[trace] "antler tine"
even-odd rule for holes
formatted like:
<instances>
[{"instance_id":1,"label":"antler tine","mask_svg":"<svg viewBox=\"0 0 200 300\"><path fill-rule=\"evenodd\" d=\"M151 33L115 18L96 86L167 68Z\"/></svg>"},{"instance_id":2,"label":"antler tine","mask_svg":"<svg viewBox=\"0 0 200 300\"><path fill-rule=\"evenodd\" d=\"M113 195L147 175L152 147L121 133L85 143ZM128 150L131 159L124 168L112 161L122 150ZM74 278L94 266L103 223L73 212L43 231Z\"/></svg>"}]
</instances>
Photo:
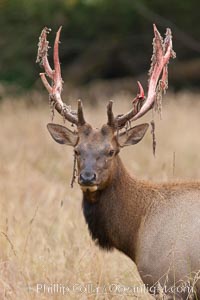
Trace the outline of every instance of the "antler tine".
<instances>
[{"instance_id":1,"label":"antler tine","mask_svg":"<svg viewBox=\"0 0 200 300\"><path fill-rule=\"evenodd\" d=\"M168 86L168 71L167 69L170 58L175 58L175 53L172 48L172 37L171 30L168 28L166 31L166 36L164 42L154 23L153 27L154 31L153 48L152 62L151 67L149 73L150 78L149 79L148 94L146 100L145 99L143 89L140 83L138 82L139 87L140 91L136 98L133 101L134 106L129 112L123 115L116 118L115 121L118 125L118 127L124 126L128 120L134 121L140 118L152 108L157 98L161 98L163 93L165 93Z\"/></svg>"},{"instance_id":2,"label":"antler tine","mask_svg":"<svg viewBox=\"0 0 200 300\"><path fill-rule=\"evenodd\" d=\"M62 85L63 81L62 81L60 65L59 58L59 45L60 33L62 28L61 26L57 32L54 44L54 52L53 56L54 62L54 71L51 67L48 60L48 55L49 43L47 40L47 35L51 30L45 27L42 31L39 39L38 48L38 53L36 62L39 62L44 68L45 73L40 73L41 79L49 94L49 97L52 105L65 119L74 124L79 125L77 115L72 112L70 107L63 103L61 96L62 89ZM47 75L52 81L52 85L50 85L46 77Z\"/></svg>"},{"instance_id":3,"label":"antler tine","mask_svg":"<svg viewBox=\"0 0 200 300\"><path fill-rule=\"evenodd\" d=\"M86 122L84 117L83 110L82 102L79 98L78 103L78 125L83 126Z\"/></svg>"},{"instance_id":4,"label":"antler tine","mask_svg":"<svg viewBox=\"0 0 200 300\"><path fill-rule=\"evenodd\" d=\"M108 118L107 125L109 125L109 126L114 128L115 126L115 120L114 115L112 110L113 102L111 99L108 103L107 108L107 116Z\"/></svg>"},{"instance_id":5,"label":"antler tine","mask_svg":"<svg viewBox=\"0 0 200 300\"><path fill-rule=\"evenodd\" d=\"M54 72L53 81L54 79L53 91L55 88L55 93L56 91L59 92L61 95L62 89L62 81L60 65L59 56L59 46L60 34L62 27L61 25L58 31L57 31L55 40L54 45L53 59L54 63Z\"/></svg>"}]
</instances>

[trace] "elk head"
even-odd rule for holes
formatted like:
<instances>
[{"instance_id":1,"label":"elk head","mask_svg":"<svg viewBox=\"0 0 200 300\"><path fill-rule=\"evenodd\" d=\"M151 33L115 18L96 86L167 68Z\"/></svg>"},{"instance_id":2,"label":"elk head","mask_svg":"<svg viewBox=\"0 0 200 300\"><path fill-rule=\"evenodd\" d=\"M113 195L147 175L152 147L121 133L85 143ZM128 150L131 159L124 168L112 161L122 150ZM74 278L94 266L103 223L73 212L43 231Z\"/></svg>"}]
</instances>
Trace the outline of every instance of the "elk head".
<instances>
[{"instance_id":1,"label":"elk head","mask_svg":"<svg viewBox=\"0 0 200 300\"><path fill-rule=\"evenodd\" d=\"M78 166L78 181L83 191L95 192L106 187L112 178L115 160L121 148L138 143L144 136L149 126L147 123L128 128L127 130L127 124L140 118L152 108L160 96L167 89L167 67L170 57L173 57L171 29L167 29L164 41L160 35L154 24L154 39L153 43L154 47L150 72L149 85L147 98L145 98L143 88L138 81L139 93L133 101L133 106L129 112L115 117L112 110L113 101L109 101L107 108L107 124L105 124L99 129L95 129L85 120L83 110L82 103L79 99L77 112L72 111L70 107L64 104L61 98L62 82L58 49L61 27L57 33L54 45L54 70L50 67L47 56L48 48L47 34L50 31L44 27L39 40L37 61L44 67L45 73L40 74L43 83L49 93L50 102L61 115L68 121L76 126L76 130L73 131L64 126L51 123L47 125L48 130L55 141L61 144L69 145L74 147L74 151ZM46 74L52 81L51 86L46 78Z\"/></svg>"}]
</instances>

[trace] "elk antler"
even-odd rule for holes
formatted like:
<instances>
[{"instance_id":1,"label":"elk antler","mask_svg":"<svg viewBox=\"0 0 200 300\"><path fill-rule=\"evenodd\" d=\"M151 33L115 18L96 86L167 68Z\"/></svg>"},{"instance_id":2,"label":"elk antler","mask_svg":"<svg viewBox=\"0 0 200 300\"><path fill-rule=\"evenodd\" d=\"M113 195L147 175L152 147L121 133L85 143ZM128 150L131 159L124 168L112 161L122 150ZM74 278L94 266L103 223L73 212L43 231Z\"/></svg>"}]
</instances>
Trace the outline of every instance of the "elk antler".
<instances>
[{"instance_id":1,"label":"elk antler","mask_svg":"<svg viewBox=\"0 0 200 300\"><path fill-rule=\"evenodd\" d=\"M63 81L62 81L60 65L59 58L59 43L61 28L61 26L57 32L54 44L54 52L53 56L54 66L54 71L51 67L48 60L48 53L49 43L47 40L47 35L51 30L45 27L42 31L39 38L38 49L38 53L36 62L40 63L40 65L44 67L45 73L40 73L41 80L49 93L49 98L51 103L55 108L65 119L74 124L78 126L80 125L84 125L85 121L83 113L82 104L81 100L78 100L78 114L71 110L70 106L63 103L61 96L62 89L62 85ZM46 77L47 75L52 81L52 85L50 85Z\"/></svg>"},{"instance_id":2,"label":"elk antler","mask_svg":"<svg viewBox=\"0 0 200 300\"><path fill-rule=\"evenodd\" d=\"M153 27L154 31L153 48L152 62L151 67L149 73L150 78L149 78L147 98L145 100L144 92L141 84L138 82L139 89L139 93L133 101L133 108L127 113L123 115L120 115L115 118L113 117L112 108L112 104L109 104L107 109L108 119L108 124L115 128L120 128L124 127L127 122L136 120L140 118L152 108L156 102L162 98L162 94L165 93L168 86L168 69L167 69L170 58L175 58L175 53L172 48L172 37L171 30L168 28L166 31L166 36L163 42L162 38L154 23Z\"/></svg>"}]
</instances>

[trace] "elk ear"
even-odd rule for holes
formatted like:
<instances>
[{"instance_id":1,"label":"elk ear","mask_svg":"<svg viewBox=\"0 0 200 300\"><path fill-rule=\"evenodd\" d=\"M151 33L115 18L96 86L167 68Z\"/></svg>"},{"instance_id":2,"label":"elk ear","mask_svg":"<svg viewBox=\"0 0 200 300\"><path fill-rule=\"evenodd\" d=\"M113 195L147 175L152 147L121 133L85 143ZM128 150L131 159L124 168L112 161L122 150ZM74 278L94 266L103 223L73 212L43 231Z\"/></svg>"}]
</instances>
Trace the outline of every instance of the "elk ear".
<instances>
[{"instance_id":1,"label":"elk ear","mask_svg":"<svg viewBox=\"0 0 200 300\"><path fill-rule=\"evenodd\" d=\"M143 138L149 126L149 124L148 123L144 123L136 126L124 132L118 137L118 141L121 147L123 147L136 144Z\"/></svg>"},{"instance_id":2,"label":"elk ear","mask_svg":"<svg viewBox=\"0 0 200 300\"><path fill-rule=\"evenodd\" d=\"M75 146L77 142L78 137L76 133L73 132L67 128L61 125L56 124L52 123L48 123L50 124L47 124L47 128L49 132L55 141L61 144L67 144L65 145Z\"/></svg>"}]
</instances>

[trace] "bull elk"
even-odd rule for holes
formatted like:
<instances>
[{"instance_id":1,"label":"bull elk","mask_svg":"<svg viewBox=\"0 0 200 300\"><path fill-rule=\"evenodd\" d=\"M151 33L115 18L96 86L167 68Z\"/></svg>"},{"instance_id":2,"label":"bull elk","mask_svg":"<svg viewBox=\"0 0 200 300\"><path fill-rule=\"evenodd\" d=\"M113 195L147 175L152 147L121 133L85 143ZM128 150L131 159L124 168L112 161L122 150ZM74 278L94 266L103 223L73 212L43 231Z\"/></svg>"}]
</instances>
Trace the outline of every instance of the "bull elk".
<instances>
[{"instance_id":1,"label":"bull elk","mask_svg":"<svg viewBox=\"0 0 200 300\"><path fill-rule=\"evenodd\" d=\"M97 130L85 121L82 103L79 99L77 112L73 111L70 107L63 103L61 96L62 88L62 82L59 58L59 42L61 27L57 32L54 45L54 71L50 66L47 55L48 49L47 33L49 32L47 28L43 29L39 41L38 56L37 60L44 67L45 73L40 74L42 81L48 92L51 104L65 119L76 126L74 131L63 126L51 123L47 125L48 130L55 141L61 144L73 146L78 168L78 182L83 194L82 204L84 216L92 238L101 247L108 250L115 248L122 252L132 259L137 266L140 276L147 287L152 286L158 283L166 290L170 298L176 295L176 299L184 299L195 296L200 298L200 281L198 277L200 266L200 183L189 182L181 183L162 183L156 184L139 180L129 175L119 156L120 150L124 147L136 144L143 138L149 126L147 123L127 128L127 124L140 118L155 106L156 100L167 88L167 69L170 58L175 55L172 48L172 38L170 29L167 29L164 41L154 24L154 32L152 64L149 75L148 92L146 99L142 86L138 81L139 93L134 100L132 107L127 113L115 116L112 110L113 101L109 101L107 108L107 123ZM184 288L180 289L180 284L193 287L190 291ZM46 75L50 78L52 85L48 82ZM172 286L178 289L170 290Z\"/></svg>"}]
</instances>

